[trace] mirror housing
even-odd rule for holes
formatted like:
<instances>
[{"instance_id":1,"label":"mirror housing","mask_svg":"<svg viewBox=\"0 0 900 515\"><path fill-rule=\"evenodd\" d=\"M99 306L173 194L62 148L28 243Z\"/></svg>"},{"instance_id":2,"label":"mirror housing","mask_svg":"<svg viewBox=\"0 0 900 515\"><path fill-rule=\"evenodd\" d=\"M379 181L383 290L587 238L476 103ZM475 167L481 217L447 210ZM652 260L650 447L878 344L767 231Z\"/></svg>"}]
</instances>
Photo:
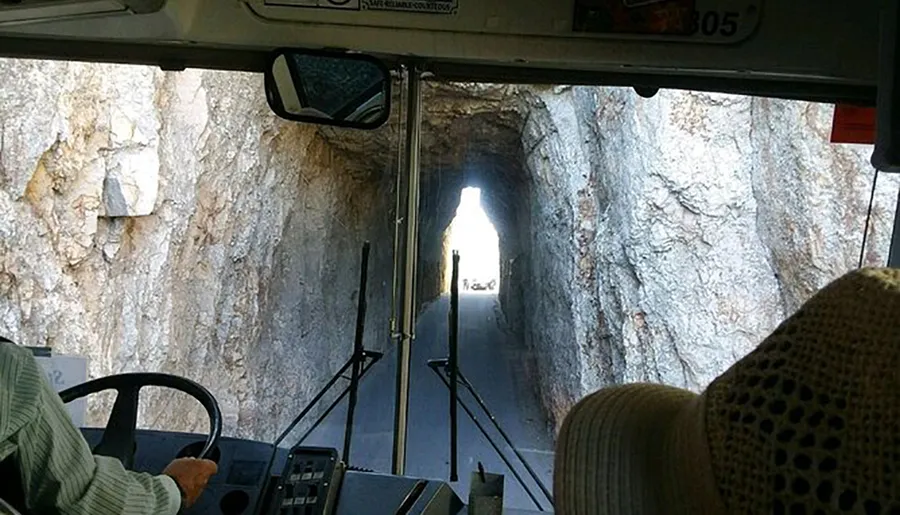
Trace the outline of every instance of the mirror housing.
<instances>
[{"instance_id":1,"label":"mirror housing","mask_svg":"<svg viewBox=\"0 0 900 515\"><path fill-rule=\"evenodd\" d=\"M377 59L368 55L301 49L280 49L275 51L269 61L265 74L266 97L270 107L278 116L288 120L369 130L382 126L389 119L391 99L391 76L387 67Z\"/></svg>"}]
</instances>

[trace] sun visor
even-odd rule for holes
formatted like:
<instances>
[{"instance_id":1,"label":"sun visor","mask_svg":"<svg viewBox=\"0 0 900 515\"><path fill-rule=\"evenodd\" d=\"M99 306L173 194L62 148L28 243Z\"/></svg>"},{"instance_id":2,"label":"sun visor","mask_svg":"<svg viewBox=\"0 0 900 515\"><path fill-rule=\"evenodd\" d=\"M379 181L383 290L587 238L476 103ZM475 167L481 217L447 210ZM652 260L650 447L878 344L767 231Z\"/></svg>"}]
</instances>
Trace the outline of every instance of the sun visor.
<instances>
[{"instance_id":1,"label":"sun visor","mask_svg":"<svg viewBox=\"0 0 900 515\"><path fill-rule=\"evenodd\" d=\"M0 2L0 26L64 20L84 16L96 16L120 14L145 14L158 11L164 6L166 0L19 0L12 2Z\"/></svg>"},{"instance_id":2,"label":"sun visor","mask_svg":"<svg viewBox=\"0 0 900 515\"><path fill-rule=\"evenodd\" d=\"M897 88L900 77L900 64L897 60L899 40L897 36L898 18L900 11L897 0L883 2L881 21L881 33L879 67L879 81L877 91L877 106L875 146L871 161L872 165L881 172L900 173L900 92Z\"/></svg>"}]
</instances>

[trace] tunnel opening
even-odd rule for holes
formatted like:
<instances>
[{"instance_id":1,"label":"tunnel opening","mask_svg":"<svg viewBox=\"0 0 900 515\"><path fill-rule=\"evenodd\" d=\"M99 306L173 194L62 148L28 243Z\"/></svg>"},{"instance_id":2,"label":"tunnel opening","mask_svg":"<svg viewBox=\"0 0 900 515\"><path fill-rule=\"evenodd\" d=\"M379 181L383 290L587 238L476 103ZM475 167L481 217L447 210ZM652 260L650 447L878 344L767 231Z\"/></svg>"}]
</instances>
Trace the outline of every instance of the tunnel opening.
<instances>
[{"instance_id":1,"label":"tunnel opening","mask_svg":"<svg viewBox=\"0 0 900 515\"><path fill-rule=\"evenodd\" d=\"M481 188L469 186L461 191L459 204L454 217L445 231L443 238L443 262L444 278L442 292L450 292L452 275L452 253L456 250L460 255L459 289L461 293L486 293L495 294L500 288L500 250L498 233L481 203Z\"/></svg>"}]
</instances>

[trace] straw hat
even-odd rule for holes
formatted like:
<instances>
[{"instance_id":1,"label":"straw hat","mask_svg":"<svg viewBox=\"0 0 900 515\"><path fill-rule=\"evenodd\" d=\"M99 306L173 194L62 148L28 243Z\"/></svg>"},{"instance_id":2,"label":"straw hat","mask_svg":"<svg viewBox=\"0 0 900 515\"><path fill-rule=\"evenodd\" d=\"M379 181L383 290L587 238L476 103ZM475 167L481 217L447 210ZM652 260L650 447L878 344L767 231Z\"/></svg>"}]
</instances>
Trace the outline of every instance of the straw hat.
<instances>
[{"instance_id":1,"label":"straw hat","mask_svg":"<svg viewBox=\"0 0 900 515\"><path fill-rule=\"evenodd\" d=\"M849 274L828 285L785 322L756 349L715 380L701 395L662 385L636 384L600 390L578 403L567 416L558 439L554 484L557 515L627 514L900 514L900 269L863 269Z\"/></svg>"}]
</instances>

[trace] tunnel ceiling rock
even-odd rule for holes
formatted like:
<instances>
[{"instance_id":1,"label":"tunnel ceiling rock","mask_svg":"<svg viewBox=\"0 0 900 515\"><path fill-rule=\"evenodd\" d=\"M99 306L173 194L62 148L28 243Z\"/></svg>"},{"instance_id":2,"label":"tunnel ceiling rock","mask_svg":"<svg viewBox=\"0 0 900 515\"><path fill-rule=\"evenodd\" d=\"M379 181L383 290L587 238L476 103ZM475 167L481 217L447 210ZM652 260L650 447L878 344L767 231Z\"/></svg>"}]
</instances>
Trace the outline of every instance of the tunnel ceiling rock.
<instances>
[{"instance_id":1,"label":"tunnel ceiling rock","mask_svg":"<svg viewBox=\"0 0 900 515\"><path fill-rule=\"evenodd\" d=\"M420 151L422 172L441 166L451 169L461 169L468 156L485 154L514 155L519 143L518 133L521 129L527 109L522 100L526 88L507 85L450 84L425 82L423 89L423 122ZM405 106L399 103L400 98L395 98L391 117L386 125L374 131L349 130L325 127L319 129L324 138L335 148L357 158L368 165L371 173L396 173L396 161L401 145L401 130L405 120Z\"/></svg>"}]
</instances>

